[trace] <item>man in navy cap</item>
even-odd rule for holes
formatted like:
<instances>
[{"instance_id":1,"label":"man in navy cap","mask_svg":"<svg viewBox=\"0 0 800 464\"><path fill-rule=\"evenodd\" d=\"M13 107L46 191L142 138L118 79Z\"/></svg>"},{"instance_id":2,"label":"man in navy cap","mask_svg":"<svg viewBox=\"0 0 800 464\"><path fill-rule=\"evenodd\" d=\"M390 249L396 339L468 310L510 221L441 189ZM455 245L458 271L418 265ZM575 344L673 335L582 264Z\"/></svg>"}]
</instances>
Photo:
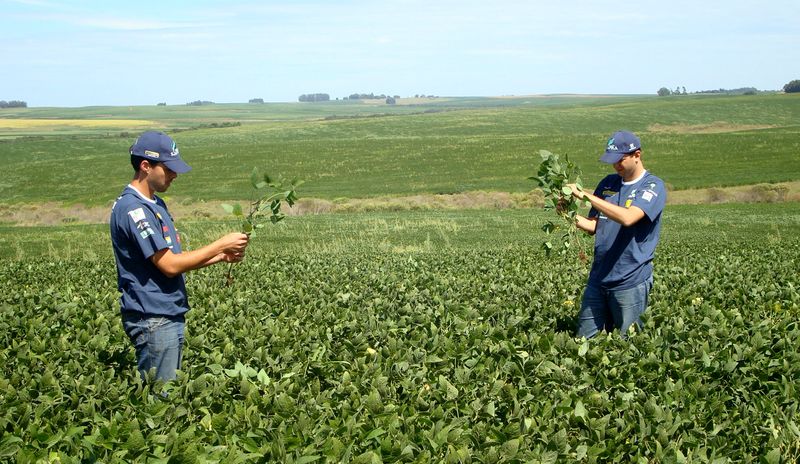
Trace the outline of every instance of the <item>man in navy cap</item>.
<instances>
[{"instance_id":1,"label":"man in navy cap","mask_svg":"<svg viewBox=\"0 0 800 464\"><path fill-rule=\"evenodd\" d=\"M631 132L618 131L608 139L605 152L600 161L613 165L616 173L603 178L592 195L580 190L574 184L570 185L574 197L591 202L591 209L587 217L579 216L575 226L595 236L594 259L582 300L578 324L577 335L590 338L602 330L610 331L618 327L624 338L632 324L641 327L640 315L645 311L653 281L653 260L660 233L662 213L666 200L666 191L663 181L644 169L640 139Z\"/></svg>"},{"instance_id":2,"label":"man in navy cap","mask_svg":"<svg viewBox=\"0 0 800 464\"><path fill-rule=\"evenodd\" d=\"M180 239L164 201L155 194L166 191L178 174L185 173L191 169L181 158L175 142L163 132L147 131L142 134L130 148L131 162L135 172L132 180L113 204L110 221L110 231L117 269L123 327L135 347L138 369L143 378L148 371L155 368L155 378L166 381L176 378L176 369L180 368L184 330L185 314L189 309L183 272L222 262L237 262L243 259L249 236L239 233L231 233L206 246L192 251L182 252Z\"/></svg>"}]
</instances>

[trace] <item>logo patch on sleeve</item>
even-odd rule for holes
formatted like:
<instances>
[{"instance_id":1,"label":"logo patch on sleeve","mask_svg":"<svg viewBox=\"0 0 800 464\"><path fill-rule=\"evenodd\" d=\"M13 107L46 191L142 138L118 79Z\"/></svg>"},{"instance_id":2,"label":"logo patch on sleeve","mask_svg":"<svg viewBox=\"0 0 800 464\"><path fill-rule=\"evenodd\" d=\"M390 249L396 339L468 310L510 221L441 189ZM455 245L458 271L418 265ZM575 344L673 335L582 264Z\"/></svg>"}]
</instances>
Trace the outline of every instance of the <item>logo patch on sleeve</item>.
<instances>
[{"instance_id":1,"label":"logo patch on sleeve","mask_svg":"<svg viewBox=\"0 0 800 464\"><path fill-rule=\"evenodd\" d=\"M652 200L653 196L653 194L649 191L645 191L642 195L642 199L649 202Z\"/></svg>"},{"instance_id":2,"label":"logo patch on sleeve","mask_svg":"<svg viewBox=\"0 0 800 464\"><path fill-rule=\"evenodd\" d=\"M138 208L127 212L129 213L128 214L131 218L133 222L137 223L146 219L145 212L144 214L143 208Z\"/></svg>"}]
</instances>

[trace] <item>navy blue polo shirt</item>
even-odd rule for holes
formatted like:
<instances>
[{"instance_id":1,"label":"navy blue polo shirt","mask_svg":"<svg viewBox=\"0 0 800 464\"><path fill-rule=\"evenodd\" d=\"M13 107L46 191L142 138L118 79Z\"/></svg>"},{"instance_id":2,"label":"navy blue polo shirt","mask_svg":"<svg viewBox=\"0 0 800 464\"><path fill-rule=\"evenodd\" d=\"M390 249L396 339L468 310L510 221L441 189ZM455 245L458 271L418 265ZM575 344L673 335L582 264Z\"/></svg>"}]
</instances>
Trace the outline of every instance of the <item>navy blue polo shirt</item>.
<instances>
[{"instance_id":1,"label":"navy blue polo shirt","mask_svg":"<svg viewBox=\"0 0 800 464\"><path fill-rule=\"evenodd\" d=\"M181 252L181 245L174 224L163 200L156 196L154 200L145 197L129 184L111 208L110 231L118 274L118 288L121 293L120 304L122 313L142 313L147 316L176 316L184 314L189 308L184 278L182 274L175 277L167 277L149 260L156 252L169 248L176 254Z\"/></svg>"},{"instance_id":2,"label":"navy blue polo shirt","mask_svg":"<svg viewBox=\"0 0 800 464\"><path fill-rule=\"evenodd\" d=\"M624 183L622 177L617 174L609 175L599 183L594 195L616 205L628 208L632 206L640 207L646 215L634 225L626 227L608 218L593 208L589 211L589 217L597 217L597 225L595 234L594 260L589 276L589 285L610 289L624 289L633 287L643 282L652 276L652 262L660 234L662 212L666 201L666 189L661 179L646 171L639 179Z\"/></svg>"}]
</instances>

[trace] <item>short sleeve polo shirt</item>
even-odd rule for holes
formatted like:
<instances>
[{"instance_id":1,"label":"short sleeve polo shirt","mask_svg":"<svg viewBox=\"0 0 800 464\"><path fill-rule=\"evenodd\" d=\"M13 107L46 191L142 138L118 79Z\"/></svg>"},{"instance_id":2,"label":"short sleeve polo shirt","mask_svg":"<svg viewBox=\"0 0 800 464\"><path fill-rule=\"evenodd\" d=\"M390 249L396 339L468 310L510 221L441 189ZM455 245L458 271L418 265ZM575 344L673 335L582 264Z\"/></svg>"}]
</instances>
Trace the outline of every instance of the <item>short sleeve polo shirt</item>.
<instances>
[{"instance_id":1,"label":"short sleeve polo shirt","mask_svg":"<svg viewBox=\"0 0 800 464\"><path fill-rule=\"evenodd\" d=\"M118 287L121 294L120 303L122 312L142 313L148 316L178 316L188 311L189 307L183 275L168 278L149 260L156 252L169 248L176 254L181 252L181 246L175 226L163 200L156 196L154 200L145 197L129 184L111 208L110 231L118 274Z\"/></svg>"},{"instance_id":2,"label":"short sleeve polo shirt","mask_svg":"<svg viewBox=\"0 0 800 464\"><path fill-rule=\"evenodd\" d=\"M600 182L594 194L613 204L627 208L635 206L643 210L645 216L634 225L626 227L606 217L593 208L588 215L597 218L597 225L595 235L594 261L589 276L589 284L607 289L624 289L638 285L652 276L652 262L660 234L662 212L664 208L667 194L663 181L646 171L640 178L631 182L623 182L622 177L616 174L609 175Z\"/></svg>"}]
</instances>

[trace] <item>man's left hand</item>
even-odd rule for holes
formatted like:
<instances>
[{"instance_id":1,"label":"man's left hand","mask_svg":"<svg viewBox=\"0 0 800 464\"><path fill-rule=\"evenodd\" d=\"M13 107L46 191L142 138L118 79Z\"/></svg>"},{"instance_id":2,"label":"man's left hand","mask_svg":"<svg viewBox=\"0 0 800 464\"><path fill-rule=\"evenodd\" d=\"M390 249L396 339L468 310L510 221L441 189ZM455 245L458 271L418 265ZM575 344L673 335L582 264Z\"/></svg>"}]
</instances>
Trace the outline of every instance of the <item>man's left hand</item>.
<instances>
[{"instance_id":1,"label":"man's left hand","mask_svg":"<svg viewBox=\"0 0 800 464\"><path fill-rule=\"evenodd\" d=\"M571 184L567 184L567 187L571 189L572 193L572 195L578 199L578 200L582 200L586 198L587 196L586 192L578 188L576 184L572 183Z\"/></svg>"}]
</instances>

